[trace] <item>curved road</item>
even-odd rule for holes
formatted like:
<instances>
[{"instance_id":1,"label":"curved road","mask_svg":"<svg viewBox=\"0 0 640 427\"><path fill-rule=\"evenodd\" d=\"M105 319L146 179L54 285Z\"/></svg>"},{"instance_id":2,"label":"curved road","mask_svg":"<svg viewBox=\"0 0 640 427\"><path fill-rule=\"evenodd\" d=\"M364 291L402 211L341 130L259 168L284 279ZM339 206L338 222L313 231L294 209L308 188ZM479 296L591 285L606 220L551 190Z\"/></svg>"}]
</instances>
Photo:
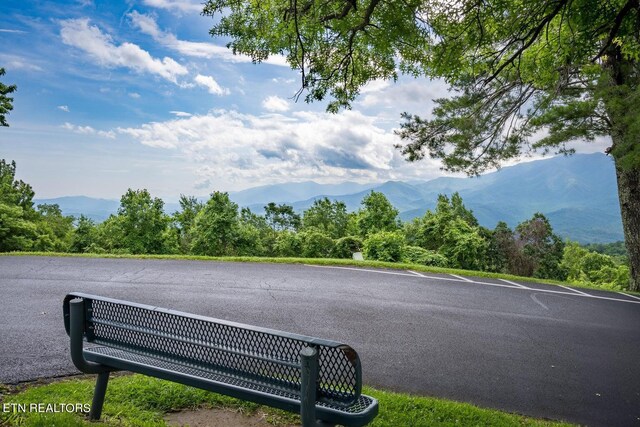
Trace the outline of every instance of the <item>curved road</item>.
<instances>
[{"instance_id":1,"label":"curved road","mask_svg":"<svg viewBox=\"0 0 640 427\"><path fill-rule=\"evenodd\" d=\"M0 256L0 382L8 383L75 373L68 355L68 341L62 323L61 302L67 291L82 291L287 331L342 341L352 345L362 357L364 382L379 387L458 400L532 416L570 421L593 426L640 426L640 298L619 293L583 290L536 284L426 273L301 265L158 260L22 257Z\"/></svg>"}]
</instances>

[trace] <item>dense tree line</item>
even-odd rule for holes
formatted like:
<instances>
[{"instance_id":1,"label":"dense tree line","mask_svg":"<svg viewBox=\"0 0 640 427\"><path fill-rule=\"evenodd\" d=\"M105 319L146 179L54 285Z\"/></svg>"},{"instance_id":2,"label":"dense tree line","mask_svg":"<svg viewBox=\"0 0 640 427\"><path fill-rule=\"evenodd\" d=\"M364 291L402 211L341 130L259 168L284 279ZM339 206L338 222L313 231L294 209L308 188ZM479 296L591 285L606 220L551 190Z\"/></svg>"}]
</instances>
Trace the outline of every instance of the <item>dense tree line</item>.
<instances>
[{"instance_id":1,"label":"dense tree line","mask_svg":"<svg viewBox=\"0 0 640 427\"><path fill-rule=\"evenodd\" d=\"M77 218L63 215L58 205L43 204L33 207L34 192L29 184L15 179L16 164L0 160L0 251L44 251L88 253L145 254L188 254L214 256L251 256L329 258L351 258L354 252L362 252L365 259L496 272L593 284L615 289L627 289L630 269L619 258L591 251L575 243L565 242L555 235L547 218L539 212L511 229L502 221L492 230L480 226L472 211L466 208L459 194L439 196L434 210L405 223L400 221L398 211L382 193L372 191L362 200L360 209L349 213L344 202L320 198L300 216L290 205L269 203L261 215L240 207L223 192L214 192L204 204L194 197L180 196L180 211L168 216L164 211L164 203L146 190L129 190L121 197L118 212L99 224L84 216Z\"/></svg>"},{"instance_id":2,"label":"dense tree line","mask_svg":"<svg viewBox=\"0 0 640 427\"><path fill-rule=\"evenodd\" d=\"M404 113L398 134L403 142L396 145L407 160L439 159L444 170L475 175L532 152L572 154L571 141L593 141L602 136L610 137L610 146L605 149L615 164L620 209L632 280L631 289L640 291L640 108L640 0L544 0L460 1L440 0L418 1L345 0L256 2L248 0L206 0L202 13L215 19L209 34L228 38L232 52L249 55L258 63L275 54L284 56L291 67L301 72L299 95L309 102L326 100L328 112L351 107L366 84L380 80L398 80L400 74L443 80L450 89L423 115Z\"/></svg>"}]
</instances>

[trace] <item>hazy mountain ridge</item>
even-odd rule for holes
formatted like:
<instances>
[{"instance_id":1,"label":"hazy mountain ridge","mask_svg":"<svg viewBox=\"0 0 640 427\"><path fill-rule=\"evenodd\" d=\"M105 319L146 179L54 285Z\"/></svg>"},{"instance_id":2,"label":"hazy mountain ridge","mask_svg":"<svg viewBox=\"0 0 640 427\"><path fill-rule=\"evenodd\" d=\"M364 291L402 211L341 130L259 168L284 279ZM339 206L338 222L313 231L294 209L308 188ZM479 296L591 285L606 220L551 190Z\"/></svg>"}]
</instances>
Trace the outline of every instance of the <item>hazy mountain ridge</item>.
<instances>
[{"instance_id":1,"label":"hazy mountain ridge","mask_svg":"<svg viewBox=\"0 0 640 427\"><path fill-rule=\"evenodd\" d=\"M473 210L481 225L492 229L501 220L513 227L539 211L548 216L557 234L582 242L609 242L623 239L614 168L612 160L603 154L597 153L553 158L523 163L475 178L455 178L443 177L428 181L415 181L411 183L391 181L380 184L360 184L349 182L338 184L321 184L310 182L278 184L256 187L230 194L231 199L241 206L249 206L254 212L263 213L263 206L269 202L292 204L296 211L301 212L311 206L316 199L327 197L344 202L350 211L357 210L363 197L372 190L382 192L399 211L404 221L423 215L429 209L434 209L438 193L450 194L457 191L461 194L466 206ZM65 214L77 216L82 213L96 220L101 220L116 212L119 202L114 200L94 199L80 196L41 200L35 203L58 203ZM165 206L167 213L179 209L179 204L170 203Z\"/></svg>"},{"instance_id":2,"label":"hazy mountain ridge","mask_svg":"<svg viewBox=\"0 0 640 427\"><path fill-rule=\"evenodd\" d=\"M379 183L361 184L353 182L345 182L337 184L321 184L311 181L305 181L307 182L275 184L254 187L240 191L234 192L230 192L230 198L241 206L260 205L260 209L270 202L279 203L290 203L293 201L309 199L320 194L326 195L330 197L335 196L354 193L370 189L379 186Z\"/></svg>"}]
</instances>

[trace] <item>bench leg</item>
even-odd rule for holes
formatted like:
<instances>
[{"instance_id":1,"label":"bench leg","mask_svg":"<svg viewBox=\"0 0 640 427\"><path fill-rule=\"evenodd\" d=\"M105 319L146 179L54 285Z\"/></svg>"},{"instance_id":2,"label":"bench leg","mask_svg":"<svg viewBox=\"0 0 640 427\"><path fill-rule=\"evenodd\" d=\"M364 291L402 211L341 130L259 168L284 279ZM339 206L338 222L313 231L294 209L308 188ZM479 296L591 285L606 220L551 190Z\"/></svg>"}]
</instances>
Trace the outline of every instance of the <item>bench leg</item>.
<instances>
[{"instance_id":1,"label":"bench leg","mask_svg":"<svg viewBox=\"0 0 640 427\"><path fill-rule=\"evenodd\" d=\"M100 419L105 396L109 378L109 372L99 373L98 375L95 388L92 404L89 416L90 420L98 420Z\"/></svg>"},{"instance_id":2,"label":"bench leg","mask_svg":"<svg viewBox=\"0 0 640 427\"><path fill-rule=\"evenodd\" d=\"M301 360L301 417L302 427L313 427L317 426L315 410L317 386L318 368L318 356L316 348L312 347L306 347L300 352Z\"/></svg>"}]
</instances>

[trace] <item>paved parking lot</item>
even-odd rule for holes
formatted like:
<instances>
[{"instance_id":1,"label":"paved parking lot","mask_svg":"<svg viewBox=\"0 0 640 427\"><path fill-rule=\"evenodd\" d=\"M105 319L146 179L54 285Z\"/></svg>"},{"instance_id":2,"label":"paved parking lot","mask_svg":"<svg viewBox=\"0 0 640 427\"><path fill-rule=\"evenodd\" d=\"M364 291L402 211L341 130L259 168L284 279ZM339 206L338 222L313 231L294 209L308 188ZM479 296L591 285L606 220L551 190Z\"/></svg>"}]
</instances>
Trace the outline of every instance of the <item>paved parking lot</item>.
<instances>
[{"instance_id":1,"label":"paved parking lot","mask_svg":"<svg viewBox=\"0 0 640 427\"><path fill-rule=\"evenodd\" d=\"M63 295L72 291L86 292L345 342L353 346L361 356L365 383L389 389L448 398L538 417L567 420L589 425L615 426L640 425L640 299L632 295L523 282L406 271L277 264L155 260L26 257L1 256L0 261L0 290L3 296L0 308L0 382L18 382L36 378L71 374L75 372L68 355L68 339L63 329L61 307Z\"/></svg>"}]
</instances>

